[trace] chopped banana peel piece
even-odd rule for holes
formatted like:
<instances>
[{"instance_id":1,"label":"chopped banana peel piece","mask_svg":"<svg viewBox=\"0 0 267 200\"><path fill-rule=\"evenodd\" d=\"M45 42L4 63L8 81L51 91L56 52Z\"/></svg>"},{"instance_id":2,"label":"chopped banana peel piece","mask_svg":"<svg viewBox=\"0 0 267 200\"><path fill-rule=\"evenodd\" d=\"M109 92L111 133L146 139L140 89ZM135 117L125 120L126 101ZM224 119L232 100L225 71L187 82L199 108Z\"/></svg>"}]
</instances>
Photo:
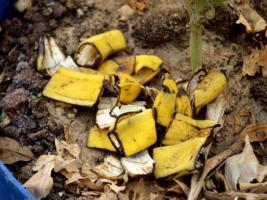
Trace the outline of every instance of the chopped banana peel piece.
<instances>
[{"instance_id":1,"label":"chopped banana peel piece","mask_svg":"<svg viewBox=\"0 0 267 200\"><path fill-rule=\"evenodd\" d=\"M202 146L205 142L207 138L201 137L197 137L175 145L170 146L158 147L153 149L153 158L155 162L155 168L154 172L155 178L161 178L174 174L178 174L183 175L195 169L195 165L197 156L200 151Z\"/></svg>"},{"instance_id":2,"label":"chopped banana peel piece","mask_svg":"<svg viewBox=\"0 0 267 200\"><path fill-rule=\"evenodd\" d=\"M116 150L110 141L108 135L108 129L99 129L99 128L95 126L90 129L87 142L87 147L92 148L97 148L106 150L116 152Z\"/></svg>"},{"instance_id":3,"label":"chopped banana peel piece","mask_svg":"<svg viewBox=\"0 0 267 200\"><path fill-rule=\"evenodd\" d=\"M190 98L189 96L183 88L179 88L179 91L177 95L176 102L176 112L191 117L193 116L193 109L191 103Z\"/></svg>"},{"instance_id":4,"label":"chopped banana peel piece","mask_svg":"<svg viewBox=\"0 0 267 200\"><path fill-rule=\"evenodd\" d=\"M195 106L197 112L203 107L214 100L217 96L221 94L224 90L226 88L227 82L225 75L221 72L216 70L213 70L209 72L197 86L193 93Z\"/></svg>"},{"instance_id":5,"label":"chopped banana peel piece","mask_svg":"<svg viewBox=\"0 0 267 200\"><path fill-rule=\"evenodd\" d=\"M44 43L39 45L38 55L37 62L37 68L39 71L44 70L46 70L48 74L52 76L57 70L60 66L60 63L64 61L65 60L65 56L60 49L53 38L51 37L47 38L45 37L43 42Z\"/></svg>"},{"instance_id":6,"label":"chopped banana peel piece","mask_svg":"<svg viewBox=\"0 0 267 200\"><path fill-rule=\"evenodd\" d=\"M151 80L155 75L159 73L160 69L161 66L163 62L159 57L152 55L138 55L137 57L136 55L135 72L134 77L141 83L139 84L144 84Z\"/></svg>"},{"instance_id":7,"label":"chopped banana peel piece","mask_svg":"<svg viewBox=\"0 0 267 200\"><path fill-rule=\"evenodd\" d=\"M146 102L142 101L137 101L127 105L121 104L119 103L117 98L103 97L99 100L98 109L96 116L96 123L99 128L104 129L102 128L107 128L112 129L114 126L117 118L123 115L125 116L127 114L132 113L136 113L144 111L145 109Z\"/></svg>"},{"instance_id":8,"label":"chopped banana peel piece","mask_svg":"<svg viewBox=\"0 0 267 200\"><path fill-rule=\"evenodd\" d=\"M102 177L110 179L123 179L123 177L124 171L120 161L117 157L110 155L108 155L108 156L104 158L104 162L98 165L91 170L96 173Z\"/></svg>"},{"instance_id":9,"label":"chopped banana peel piece","mask_svg":"<svg viewBox=\"0 0 267 200\"><path fill-rule=\"evenodd\" d=\"M139 82L137 81L131 76L127 74L123 73L119 73L118 75L119 79L119 85L118 83L119 91L119 101L123 103L130 103L134 101L139 95L141 91L141 86Z\"/></svg>"},{"instance_id":10,"label":"chopped banana peel piece","mask_svg":"<svg viewBox=\"0 0 267 200\"><path fill-rule=\"evenodd\" d=\"M219 129L217 128L216 127L216 131L220 130L223 126L224 120L223 122L223 117L227 103L227 101L224 95L222 94L221 94L212 102L207 105L206 117L205 117L206 119L215 121L218 125L220 125Z\"/></svg>"},{"instance_id":11,"label":"chopped banana peel piece","mask_svg":"<svg viewBox=\"0 0 267 200\"><path fill-rule=\"evenodd\" d=\"M174 119L171 123L167 130L164 138L162 142L165 145L172 145L180 143L192 138L198 136L199 130L192 125L186 122L177 120Z\"/></svg>"},{"instance_id":12,"label":"chopped banana peel piece","mask_svg":"<svg viewBox=\"0 0 267 200\"><path fill-rule=\"evenodd\" d=\"M172 79L170 74L166 73L163 78L163 79L162 83L163 87L168 91L166 92L173 93L177 94L178 92L178 87L175 81Z\"/></svg>"},{"instance_id":13,"label":"chopped banana peel piece","mask_svg":"<svg viewBox=\"0 0 267 200\"><path fill-rule=\"evenodd\" d=\"M167 127L173 118L174 113L175 113L176 95L175 93L165 93L161 91L160 91L157 96L152 107L156 109L157 115L157 123L165 127Z\"/></svg>"},{"instance_id":14,"label":"chopped banana peel piece","mask_svg":"<svg viewBox=\"0 0 267 200\"><path fill-rule=\"evenodd\" d=\"M122 50L126 48L126 43L122 32L118 30L113 30L97 35L93 36L87 39L86 39L79 45L78 50L76 57L76 60L79 65L83 66L96 67L99 63L103 61L110 55L114 53Z\"/></svg>"},{"instance_id":15,"label":"chopped banana peel piece","mask_svg":"<svg viewBox=\"0 0 267 200\"><path fill-rule=\"evenodd\" d=\"M105 61L101 64L97 70L102 73L107 74L116 74L118 72L119 66L115 61L111 60L107 60Z\"/></svg>"},{"instance_id":16,"label":"chopped banana peel piece","mask_svg":"<svg viewBox=\"0 0 267 200\"><path fill-rule=\"evenodd\" d=\"M146 150L144 151L143 151L130 157L125 157L121 158L121 163L127 174L129 174L130 177L133 177L141 175L146 175L152 173L153 169L154 160L152 159L147 150Z\"/></svg>"},{"instance_id":17,"label":"chopped banana peel piece","mask_svg":"<svg viewBox=\"0 0 267 200\"><path fill-rule=\"evenodd\" d=\"M154 71L148 68L144 68L142 69L138 72L139 73L133 75L133 76L139 83L143 85L150 81L150 80L160 72L160 69Z\"/></svg>"},{"instance_id":18,"label":"chopped banana peel piece","mask_svg":"<svg viewBox=\"0 0 267 200\"><path fill-rule=\"evenodd\" d=\"M113 138L110 137L111 141L117 150L118 150L117 146L121 143L121 148L125 156L130 156L146 149L155 143L157 139L156 127L155 125L154 114L152 109L147 109L142 112L137 114L135 114L122 120L117 123L115 128L114 131ZM117 141L117 145L113 143ZM120 151L119 149L119 153L121 153Z\"/></svg>"},{"instance_id":19,"label":"chopped banana peel piece","mask_svg":"<svg viewBox=\"0 0 267 200\"><path fill-rule=\"evenodd\" d=\"M72 104L76 105L85 106L93 106L98 100L102 90L104 81L104 76L98 75L89 75L69 69L62 67L57 70L57 71L54 75L50 80L43 91L43 95L50 98Z\"/></svg>"},{"instance_id":20,"label":"chopped banana peel piece","mask_svg":"<svg viewBox=\"0 0 267 200\"><path fill-rule=\"evenodd\" d=\"M76 71L80 71L80 70L78 66L75 62L71 56L67 56L67 58L61 62L60 63L58 66L59 67L63 67L71 69Z\"/></svg>"},{"instance_id":21,"label":"chopped banana peel piece","mask_svg":"<svg viewBox=\"0 0 267 200\"><path fill-rule=\"evenodd\" d=\"M179 120L185 122L194 126L201 129L203 128L207 128L214 127L216 124L216 122L212 120L198 120L192 119L192 118L185 115L183 115L179 113L178 112L175 116L175 120Z\"/></svg>"},{"instance_id":22,"label":"chopped banana peel piece","mask_svg":"<svg viewBox=\"0 0 267 200\"><path fill-rule=\"evenodd\" d=\"M119 56L121 57L116 57L112 59L117 63L119 67L117 71L119 72L123 72L131 75L132 73L133 75L136 60L135 56Z\"/></svg>"},{"instance_id":23,"label":"chopped banana peel piece","mask_svg":"<svg viewBox=\"0 0 267 200\"><path fill-rule=\"evenodd\" d=\"M202 79L202 77L204 77L207 73L204 69L200 69L198 70L194 73L189 81L190 82L186 82L186 89L187 93L191 95L195 90L199 83Z\"/></svg>"}]
</instances>

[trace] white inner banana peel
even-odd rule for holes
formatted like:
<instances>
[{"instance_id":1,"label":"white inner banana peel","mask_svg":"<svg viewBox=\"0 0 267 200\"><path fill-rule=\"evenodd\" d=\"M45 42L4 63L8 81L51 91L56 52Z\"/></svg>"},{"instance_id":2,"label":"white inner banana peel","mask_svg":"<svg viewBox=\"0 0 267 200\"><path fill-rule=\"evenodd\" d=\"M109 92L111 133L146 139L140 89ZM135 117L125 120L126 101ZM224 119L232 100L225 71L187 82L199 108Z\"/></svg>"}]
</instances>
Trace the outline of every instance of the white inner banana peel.
<instances>
[{"instance_id":1,"label":"white inner banana peel","mask_svg":"<svg viewBox=\"0 0 267 200\"><path fill-rule=\"evenodd\" d=\"M84 40L79 46L78 49L76 56L76 62L81 66L95 67L99 65L101 61L102 62L110 55L126 48L126 43L123 35L121 31L117 30L112 30L98 35L96 35Z\"/></svg>"},{"instance_id":2,"label":"white inner banana peel","mask_svg":"<svg viewBox=\"0 0 267 200\"><path fill-rule=\"evenodd\" d=\"M37 70L39 71L46 70L47 73L51 76L53 76L56 71L61 67L69 68L73 70L79 71L79 68L70 56L65 57L65 56L56 43L53 37L49 37L49 38L44 37L44 42L40 44L38 51L37 64Z\"/></svg>"}]
</instances>

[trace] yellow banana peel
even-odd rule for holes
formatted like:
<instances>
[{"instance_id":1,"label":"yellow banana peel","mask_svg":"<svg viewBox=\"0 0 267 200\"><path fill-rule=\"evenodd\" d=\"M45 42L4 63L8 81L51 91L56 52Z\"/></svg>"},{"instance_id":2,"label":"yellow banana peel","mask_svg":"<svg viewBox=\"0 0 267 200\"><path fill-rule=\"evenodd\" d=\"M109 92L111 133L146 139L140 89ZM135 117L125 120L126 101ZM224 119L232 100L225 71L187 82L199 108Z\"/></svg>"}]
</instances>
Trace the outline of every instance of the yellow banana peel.
<instances>
[{"instance_id":1,"label":"yellow banana peel","mask_svg":"<svg viewBox=\"0 0 267 200\"><path fill-rule=\"evenodd\" d=\"M155 102L154 100L153 108L155 108L157 113L157 123L165 127L167 127L173 118L173 116L175 112L176 94L174 93L165 93L162 91L160 91L156 97Z\"/></svg>"},{"instance_id":2,"label":"yellow banana peel","mask_svg":"<svg viewBox=\"0 0 267 200\"><path fill-rule=\"evenodd\" d=\"M214 127L216 124L216 122L212 120L198 120L192 119L192 118L182 114L178 113L175 116L175 120L179 120L185 122L201 129L206 128Z\"/></svg>"},{"instance_id":3,"label":"yellow banana peel","mask_svg":"<svg viewBox=\"0 0 267 200\"><path fill-rule=\"evenodd\" d=\"M135 62L135 56L119 56L121 57L116 57L112 59L104 61L99 67L98 70L99 71L106 74L116 74L119 72L121 72L126 73L130 75L133 73Z\"/></svg>"},{"instance_id":4,"label":"yellow banana peel","mask_svg":"<svg viewBox=\"0 0 267 200\"><path fill-rule=\"evenodd\" d=\"M137 80L141 83L139 84L144 84L151 80L154 76L158 74L160 70L160 68L163 62L159 57L152 55L138 55L137 57L136 55L135 71L134 69L135 73L133 76Z\"/></svg>"},{"instance_id":5,"label":"yellow banana peel","mask_svg":"<svg viewBox=\"0 0 267 200\"><path fill-rule=\"evenodd\" d=\"M141 86L139 82L131 76L127 74L123 73L118 73L119 81L118 88L119 86L119 101L123 103L130 103L134 101L137 98L141 91Z\"/></svg>"},{"instance_id":6,"label":"yellow banana peel","mask_svg":"<svg viewBox=\"0 0 267 200\"><path fill-rule=\"evenodd\" d=\"M190 124L187 123L183 121L176 120L174 119L171 123L167 130L163 140L162 143L165 145L172 145L180 143L192 138L198 136L199 130Z\"/></svg>"},{"instance_id":7,"label":"yellow banana peel","mask_svg":"<svg viewBox=\"0 0 267 200\"><path fill-rule=\"evenodd\" d=\"M103 86L104 80L104 76L100 75L90 75L62 67L57 70L57 71L54 75L50 80L43 91L43 95L50 98L72 104L76 105L87 106L93 106L97 101L101 93Z\"/></svg>"},{"instance_id":8,"label":"yellow banana peel","mask_svg":"<svg viewBox=\"0 0 267 200\"><path fill-rule=\"evenodd\" d=\"M205 143L206 139L205 137L195 137L197 138L190 139L184 142L174 145L154 148L153 151L153 158L155 161L155 167L154 174L155 178L162 178L173 174L177 174L184 175L195 169L195 165L197 156L200 151L203 144Z\"/></svg>"},{"instance_id":9,"label":"yellow banana peel","mask_svg":"<svg viewBox=\"0 0 267 200\"><path fill-rule=\"evenodd\" d=\"M152 109L147 109L142 112L130 116L121 120L117 123L113 133L109 135L111 141L120 153L122 153L121 150L126 156L130 156L139 152L146 149L155 143L157 139L156 127L154 118L154 114Z\"/></svg>"},{"instance_id":10,"label":"yellow banana peel","mask_svg":"<svg viewBox=\"0 0 267 200\"><path fill-rule=\"evenodd\" d=\"M221 72L217 70L213 70L209 72L197 86L193 93L194 97L194 101L195 107L197 112L203 107L212 101L219 95L223 92L226 87L227 83L227 81L225 75Z\"/></svg>"},{"instance_id":11,"label":"yellow banana peel","mask_svg":"<svg viewBox=\"0 0 267 200\"><path fill-rule=\"evenodd\" d=\"M165 89L170 93L174 93L177 94L178 92L178 87L175 81L172 79L170 74L166 73L163 78L162 84Z\"/></svg>"},{"instance_id":12,"label":"yellow banana peel","mask_svg":"<svg viewBox=\"0 0 267 200\"><path fill-rule=\"evenodd\" d=\"M190 117L194 116L193 115L193 109L191 103L190 98L189 96L183 88L179 88L179 91L177 95L176 102L176 112L182 114L186 115Z\"/></svg>"},{"instance_id":13,"label":"yellow banana peel","mask_svg":"<svg viewBox=\"0 0 267 200\"><path fill-rule=\"evenodd\" d=\"M78 48L78 52L76 56L76 60L79 65L83 66L96 67L99 63L104 61L108 56L114 53L122 50L126 48L126 44L125 39L122 32L118 30L112 30L98 35L96 35L84 40L79 46Z\"/></svg>"},{"instance_id":14,"label":"yellow banana peel","mask_svg":"<svg viewBox=\"0 0 267 200\"><path fill-rule=\"evenodd\" d=\"M95 126L96 127L92 127L89 132L88 137L87 143L87 147L92 148L97 148L106 150L116 152L116 150L110 141L108 135L109 130L107 129L99 129L99 128Z\"/></svg>"}]
</instances>

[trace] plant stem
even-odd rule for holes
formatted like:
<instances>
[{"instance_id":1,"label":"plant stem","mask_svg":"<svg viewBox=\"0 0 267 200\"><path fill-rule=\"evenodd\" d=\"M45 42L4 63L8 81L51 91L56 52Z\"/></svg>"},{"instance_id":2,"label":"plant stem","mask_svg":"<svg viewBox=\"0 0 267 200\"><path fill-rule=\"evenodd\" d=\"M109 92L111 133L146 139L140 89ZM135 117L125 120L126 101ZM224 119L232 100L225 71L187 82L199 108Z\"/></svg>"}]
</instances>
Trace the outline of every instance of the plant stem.
<instances>
[{"instance_id":1,"label":"plant stem","mask_svg":"<svg viewBox=\"0 0 267 200\"><path fill-rule=\"evenodd\" d=\"M201 26L199 22L196 21L198 20L192 20L190 24L190 29L191 27L190 34L190 51L191 67L193 72L202 67L202 56L201 39Z\"/></svg>"}]
</instances>

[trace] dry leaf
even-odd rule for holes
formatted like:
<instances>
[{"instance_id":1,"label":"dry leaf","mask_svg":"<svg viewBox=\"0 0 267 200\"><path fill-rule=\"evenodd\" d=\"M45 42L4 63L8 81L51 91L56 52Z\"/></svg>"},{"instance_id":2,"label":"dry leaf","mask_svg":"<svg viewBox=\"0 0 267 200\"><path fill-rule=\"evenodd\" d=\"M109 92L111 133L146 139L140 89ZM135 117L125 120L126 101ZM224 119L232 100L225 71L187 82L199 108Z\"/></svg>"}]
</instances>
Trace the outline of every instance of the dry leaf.
<instances>
[{"instance_id":1,"label":"dry leaf","mask_svg":"<svg viewBox=\"0 0 267 200\"><path fill-rule=\"evenodd\" d=\"M215 200L233 200L237 199L254 200L266 200L267 198L267 194L263 194L245 193L232 191L228 192L221 193L215 192L205 191L204 194L206 198L206 199Z\"/></svg>"},{"instance_id":2,"label":"dry leaf","mask_svg":"<svg viewBox=\"0 0 267 200\"><path fill-rule=\"evenodd\" d=\"M126 172L132 177L139 175L144 175L152 173L153 169L154 160L151 158L147 150L146 150L144 151L143 151L130 157L127 157L121 158L121 163Z\"/></svg>"},{"instance_id":3,"label":"dry leaf","mask_svg":"<svg viewBox=\"0 0 267 200\"><path fill-rule=\"evenodd\" d=\"M258 182L262 182L264 178L267 173L267 166L262 166L259 162L253 151L253 149L249 141L249 137L247 136L246 135L245 142L245 146L242 153L233 156L228 158L226 161L225 166L225 177L230 187L230 189L234 189L237 190L237 184L242 183L249 183L256 179Z\"/></svg>"},{"instance_id":4,"label":"dry leaf","mask_svg":"<svg viewBox=\"0 0 267 200\"><path fill-rule=\"evenodd\" d=\"M18 0L15 4L16 9L20 12L23 12L32 6L32 0Z\"/></svg>"},{"instance_id":5,"label":"dry leaf","mask_svg":"<svg viewBox=\"0 0 267 200\"><path fill-rule=\"evenodd\" d=\"M267 77L267 44L260 49L253 49L251 54L243 57L243 67L242 72L243 76L247 75L249 76L253 76L257 73L261 72L264 77Z\"/></svg>"},{"instance_id":6,"label":"dry leaf","mask_svg":"<svg viewBox=\"0 0 267 200\"><path fill-rule=\"evenodd\" d=\"M138 0L140 1L137 0L135 3L135 8L138 10L143 11L146 7L145 1L143 0Z\"/></svg>"},{"instance_id":7,"label":"dry leaf","mask_svg":"<svg viewBox=\"0 0 267 200\"><path fill-rule=\"evenodd\" d=\"M55 155L41 155L37 160L32 170L34 171L38 171L40 170L45 166L50 163L55 161L56 157Z\"/></svg>"},{"instance_id":8,"label":"dry leaf","mask_svg":"<svg viewBox=\"0 0 267 200\"><path fill-rule=\"evenodd\" d=\"M65 150L73 156L73 157L78 159L79 158L81 153L81 149L79 145L75 143L72 143L68 144L68 143L64 141L60 141L55 138L55 144L58 155L62 156L64 158L66 157L65 152Z\"/></svg>"},{"instance_id":9,"label":"dry leaf","mask_svg":"<svg viewBox=\"0 0 267 200\"><path fill-rule=\"evenodd\" d=\"M127 4L123 5L121 8L120 7L118 11L120 18L121 21L127 21L129 17L130 17L134 14L134 10L128 5Z\"/></svg>"},{"instance_id":10,"label":"dry leaf","mask_svg":"<svg viewBox=\"0 0 267 200\"><path fill-rule=\"evenodd\" d=\"M6 164L12 164L18 161L28 161L34 158L34 156L30 149L29 148L25 146L21 146L18 142L10 138L6 137L0 137L0 160L1 160Z\"/></svg>"},{"instance_id":11,"label":"dry leaf","mask_svg":"<svg viewBox=\"0 0 267 200\"><path fill-rule=\"evenodd\" d=\"M118 179L122 178L122 176L124 172L123 168L120 161L117 157L110 155L108 155L108 156L104 158L104 162L103 162L92 169L93 171L94 172L101 176L105 178L114 179Z\"/></svg>"},{"instance_id":12,"label":"dry leaf","mask_svg":"<svg viewBox=\"0 0 267 200\"><path fill-rule=\"evenodd\" d=\"M263 31L266 29L267 25L266 21L251 7L248 3L238 4L231 2L231 6L239 13L239 18L236 23L238 24L242 24L246 27L246 31L249 33L256 33L262 31Z\"/></svg>"},{"instance_id":13,"label":"dry leaf","mask_svg":"<svg viewBox=\"0 0 267 200\"><path fill-rule=\"evenodd\" d=\"M139 178L141 179L136 179L128 183L125 193L126 193L128 197L129 196L133 197L130 199L138 200L142 200L147 199L150 193L147 189L143 178Z\"/></svg>"},{"instance_id":14,"label":"dry leaf","mask_svg":"<svg viewBox=\"0 0 267 200\"><path fill-rule=\"evenodd\" d=\"M52 171L54 167L54 163L55 162L51 161L39 171L31 177L28 181L24 183L24 185L31 193L36 199L41 199L46 197L50 192L53 186L53 180L51 176L51 171Z\"/></svg>"},{"instance_id":15,"label":"dry leaf","mask_svg":"<svg viewBox=\"0 0 267 200\"><path fill-rule=\"evenodd\" d=\"M242 151L243 141L244 140L238 140L231 146L226 150L208 159L201 174L202 175L196 174L195 173L192 177L191 182L191 186L190 191L188 196L188 200L197 200L200 193L204 184L204 182L208 174L213 170L220 164L230 156L239 152Z\"/></svg>"},{"instance_id":16,"label":"dry leaf","mask_svg":"<svg viewBox=\"0 0 267 200\"><path fill-rule=\"evenodd\" d=\"M239 190L243 192L258 193L266 193L267 191L267 182L262 182L264 183L240 183L239 188L241 189Z\"/></svg>"},{"instance_id":17,"label":"dry leaf","mask_svg":"<svg viewBox=\"0 0 267 200\"><path fill-rule=\"evenodd\" d=\"M263 141L267 139L267 125L258 125L255 124L251 125L247 127L241 132L240 136L244 138L245 138L246 135L250 136L249 137L250 142L259 142Z\"/></svg>"}]
</instances>

